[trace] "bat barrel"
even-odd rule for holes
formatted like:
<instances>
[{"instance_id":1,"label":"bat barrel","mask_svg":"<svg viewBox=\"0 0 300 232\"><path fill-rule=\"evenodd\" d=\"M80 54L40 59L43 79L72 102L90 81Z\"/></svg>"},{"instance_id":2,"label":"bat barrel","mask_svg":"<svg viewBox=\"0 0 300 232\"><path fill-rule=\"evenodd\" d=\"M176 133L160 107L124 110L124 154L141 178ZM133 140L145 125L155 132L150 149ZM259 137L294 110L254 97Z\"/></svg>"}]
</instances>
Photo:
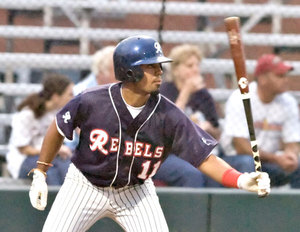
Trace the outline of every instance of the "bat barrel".
<instances>
[{"instance_id":1,"label":"bat barrel","mask_svg":"<svg viewBox=\"0 0 300 232\"><path fill-rule=\"evenodd\" d=\"M226 29L228 35L230 46L231 54L234 64L236 75L241 93L248 93L249 91L248 86L248 82L246 76L246 67L245 60L244 49L242 45L240 30L240 19L237 17L229 17L225 19L225 23Z\"/></svg>"}]
</instances>

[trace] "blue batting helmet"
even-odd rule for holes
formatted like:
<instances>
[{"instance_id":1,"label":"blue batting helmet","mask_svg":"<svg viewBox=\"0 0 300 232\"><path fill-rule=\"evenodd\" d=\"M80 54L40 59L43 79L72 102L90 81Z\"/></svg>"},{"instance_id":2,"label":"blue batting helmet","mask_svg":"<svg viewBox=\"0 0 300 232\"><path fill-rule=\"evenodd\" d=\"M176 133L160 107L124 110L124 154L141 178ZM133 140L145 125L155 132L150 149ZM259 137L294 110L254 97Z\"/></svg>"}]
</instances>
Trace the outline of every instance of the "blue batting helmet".
<instances>
[{"instance_id":1,"label":"blue batting helmet","mask_svg":"<svg viewBox=\"0 0 300 232\"><path fill-rule=\"evenodd\" d=\"M171 62L172 60L164 56L160 45L158 41L151 37L142 35L143 36L133 36L123 40L116 46L113 57L114 65L114 70L117 80L124 81L136 82L142 79L144 75L143 71L139 65L146 64L153 64L160 63Z\"/></svg>"}]
</instances>

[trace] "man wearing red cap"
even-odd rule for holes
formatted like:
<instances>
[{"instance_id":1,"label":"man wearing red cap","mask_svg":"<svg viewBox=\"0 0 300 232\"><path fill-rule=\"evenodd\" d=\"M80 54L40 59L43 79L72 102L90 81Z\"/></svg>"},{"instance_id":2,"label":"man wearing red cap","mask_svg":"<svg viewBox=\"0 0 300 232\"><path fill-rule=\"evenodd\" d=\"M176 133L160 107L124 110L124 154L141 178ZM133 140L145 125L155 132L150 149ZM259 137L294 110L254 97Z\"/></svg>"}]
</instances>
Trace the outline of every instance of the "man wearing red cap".
<instances>
[{"instance_id":1,"label":"man wearing red cap","mask_svg":"<svg viewBox=\"0 0 300 232\"><path fill-rule=\"evenodd\" d=\"M279 76L287 74L288 72L293 70L293 67L285 62L283 62L281 58L273 54L266 54L262 56L261 56L257 62L257 65L255 71L255 77L269 73L274 73L275 75L279 75Z\"/></svg>"},{"instance_id":2,"label":"man wearing red cap","mask_svg":"<svg viewBox=\"0 0 300 232\"><path fill-rule=\"evenodd\" d=\"M262 169L269 174L271 181L271 185L276 186L284 185L289 183L292 188L300 188L300 167L298 158L299 152L300 131L299 112L297 101L287 92L288 88L288 72L292 71L293 67L274 54L267 54L262 56L258 59L254 74L256 80L249 84L250 91L252 111L255 130L259 149L262 163ZM225 111L224 130L220 140L227 155L252 155L249 139L247 124L241 99L238 90L231 95L226 104Z\"/></svg>"}]
</instances>

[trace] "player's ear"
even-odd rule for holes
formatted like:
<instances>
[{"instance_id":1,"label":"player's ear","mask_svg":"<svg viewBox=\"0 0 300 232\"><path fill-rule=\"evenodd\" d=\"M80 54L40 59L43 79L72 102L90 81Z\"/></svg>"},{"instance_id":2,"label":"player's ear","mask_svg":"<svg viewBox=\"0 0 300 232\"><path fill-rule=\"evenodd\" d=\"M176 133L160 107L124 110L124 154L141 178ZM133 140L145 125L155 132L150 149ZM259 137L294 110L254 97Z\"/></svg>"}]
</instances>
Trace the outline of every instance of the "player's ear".
<instances>
[{"instance_id":1,"label":"player's ear","mask_svg":"<svg viewBox=\"0 0 300 232\"><path fill-rule=\"evenodd\" d=\"M132 79L134 75L132 70L130 69L128 70L127 70L126 74L127 78Z\"/></svg>"}]
</instances>

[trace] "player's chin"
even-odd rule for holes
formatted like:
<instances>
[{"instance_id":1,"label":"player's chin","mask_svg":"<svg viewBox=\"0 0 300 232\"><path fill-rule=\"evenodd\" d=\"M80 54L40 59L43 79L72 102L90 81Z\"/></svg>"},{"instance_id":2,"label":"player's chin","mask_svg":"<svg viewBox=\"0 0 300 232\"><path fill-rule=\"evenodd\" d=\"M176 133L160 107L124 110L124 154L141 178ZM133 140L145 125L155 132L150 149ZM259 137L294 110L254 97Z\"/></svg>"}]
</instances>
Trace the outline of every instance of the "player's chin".
<instances>
[{"instance_id":1,"label":"player's chin","mask_svg":"<svg viewBox=\"0 0 300 232\"><path fill-rule=\"evenodd\" d=\"M159 85L151 91L151 95L158 95L160 92L160 85Z\"/></svg>"},{"instance_id":2,"label":"player's chin","mask_svg":"<svg viewBox=\"0 0 300 232\"><path fill-rule=\"evenodd\" d=\"M155 91L153 91L152 90L151 95L154 96L158 95L160 93L159 89Z\"/></svg>"}]
</instances>

